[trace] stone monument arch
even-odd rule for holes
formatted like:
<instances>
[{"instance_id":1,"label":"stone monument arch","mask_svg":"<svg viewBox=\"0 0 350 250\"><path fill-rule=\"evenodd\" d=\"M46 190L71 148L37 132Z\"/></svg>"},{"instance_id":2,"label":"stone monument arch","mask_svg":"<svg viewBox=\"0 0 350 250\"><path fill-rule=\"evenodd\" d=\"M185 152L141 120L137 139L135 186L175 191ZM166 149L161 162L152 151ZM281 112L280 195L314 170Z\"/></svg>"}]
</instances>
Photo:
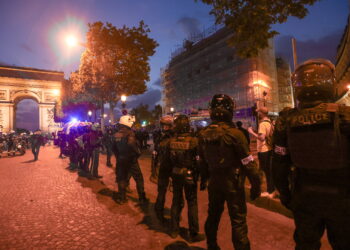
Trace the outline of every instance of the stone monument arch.
<instances>
[{"instance_id":1,"label":"stone monument arch","mask_svg":"<svg viewBox=\"0 0 350 250\"><path fill-rule=\"evenodd\" d=\"M64 73L62 72L43 70L31 68L0 65L0 131L7 132L16 129L16 109L19 102L24 99L31 99L38 103L39 109L39 128L43 131L55 131L60 125L54 121L54 110L55 104L60 100L60 96L63 80L64 82Z\"/></svg>"}]
</instances>

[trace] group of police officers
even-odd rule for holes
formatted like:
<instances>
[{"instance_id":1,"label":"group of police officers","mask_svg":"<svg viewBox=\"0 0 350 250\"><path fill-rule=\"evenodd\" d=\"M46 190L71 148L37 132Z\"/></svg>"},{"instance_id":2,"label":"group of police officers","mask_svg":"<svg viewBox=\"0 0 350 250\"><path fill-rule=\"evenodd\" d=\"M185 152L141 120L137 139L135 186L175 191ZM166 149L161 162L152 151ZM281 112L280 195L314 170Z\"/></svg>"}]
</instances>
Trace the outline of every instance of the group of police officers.
<instances>
[{"instance_id":1,"label":"group of police officers","mask_svg":"<svg viewBox=\"0 0 350 250\"><path fill-rule=\"evenodd\" d=\"M328 238L333 249L350 249L350 162L349 157L350 107L334 104L334 67L330 62L319 59L306 61L297 68L293 80L297 104L296 108L287 108L281 111L276 123L273 136L272 170L274 182L279 193L282 204L293 212L296 227L294 235L297 249L319 249L321 245L320 240L326 228ZM173 190L170 225L170 236L176 238L179 232L180 215L186 201L188 207L189 241L194 242L204 240L205 236L199 233L197 190L208 190L208 216L205 223L205 231L208 249L220 249L217 243L217 233L220 220L226 202L232 226L232 241L235 249L250 249L246 219L247 210L245 196L245 178L249 180L251 186L250 195L252 201L261 195L261 181L256 162L251 154L246 137L232 122L235 106L233 99L224 94L215 94L209 105L211 124L195 135L191 131L189 117L180 114L173 120L173 116L165 116L160 119L161 131L154 139L154 147L151 179L156 180L158 193L154 208L160 222L165 223L164 208L166 193L170 184ZM108 131L103 137L97 127L88 127L71 131L68 139L71 168L78 168L92 177L98 178L98 149L103 139L107 147L107 165L111 166L110 158L113 153L116 157L116 177L119 195L117 200L121 205L127 201L126 194L131 176L135 179L140 204L148 204L144 189L144 180L138 161L141 152L132 126L135 121L133 116L125 115L120 118L118 129Z\"/></svg>"}]
</instances>

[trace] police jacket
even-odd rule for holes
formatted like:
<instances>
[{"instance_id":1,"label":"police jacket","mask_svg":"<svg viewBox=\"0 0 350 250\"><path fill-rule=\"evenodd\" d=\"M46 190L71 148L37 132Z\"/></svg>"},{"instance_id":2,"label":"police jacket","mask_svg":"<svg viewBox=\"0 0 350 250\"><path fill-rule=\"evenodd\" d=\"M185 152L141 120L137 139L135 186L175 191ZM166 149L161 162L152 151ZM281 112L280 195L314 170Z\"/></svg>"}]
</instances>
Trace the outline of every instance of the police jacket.
<instances>
[{"instance_id":1,"label":"police jacket","mask_svg":"<svg viewBox=\"0 0 350 250\"><path fill-rule=\"evenodd\" d=\"M173 133L171 130L167 130L169 131L162 132L159 137L157 144L155 146L155 151L157 152L158 156L159 165L160 169L164 170L171 171L170 153L169 148L168 148L170 144L170 140L173 135Z\"/></svg>"},{"instance_id":2,"label":"police jacket","mask_svg":"<svg viewBox=\"0 0 350 250\"><path fill-rule=\"evenodd\" d=\"M289 177L292 165L296 168L296 179L298 184L305 186L304 191L313 191L323 193L331 192L336 193L344 191L350 192L350 187L349 183L350 173L350 107L340 105L332 103L323 103L311 108L295 109L282 111L280 117L277 119L273 137L274 145L273 166L273 173L275 185L282 195L290 196L290 184Z\"/></svg>"},{"instance_id":3,"label":"police jacket","mask_svg":"<svg viewBox=\"0 0 350 250\"><path fill-rule=\"evenodd\" d=\"M168 146L170 161L172 168L172 174L185 176L188 172L195 177L198 175L197 159L198 157L198 139L190 135L190 133L181 133L174 136L170 138L168 142Z\"/></svg>"},{"instance_id":4,"label":"police jacket","mask_svg":"<svg viewBox=\"0 0 350 250\"><path fill-rule=\"evenodd\" d=\"M201 174L202 181L209 180L209 187L215 188L227 191L237 190L237 188L242 189L244 186L244 176L247 176L254 190L258 193L260 192L260 180L256 164L248 149L248 143L243 133L239 130L235 128L233 124L222 122L213 122L212 124L205 128L200 132L199 143L199 150Z\"/></svg>"},{"instance_id":5,"label":"police jacket","mask_svg":"<svg viewBox=\"0 0 350 250\"><path fill-rule=\"evenodd\" d=\"M120 125L119 129L114 135L114 137L113 150L117 157L117 161L122 160L132 160L137 159L140 155L141 154L138 143L137 142L134 131L130 128L124 125Z\"/></svg>"}]
</instances>

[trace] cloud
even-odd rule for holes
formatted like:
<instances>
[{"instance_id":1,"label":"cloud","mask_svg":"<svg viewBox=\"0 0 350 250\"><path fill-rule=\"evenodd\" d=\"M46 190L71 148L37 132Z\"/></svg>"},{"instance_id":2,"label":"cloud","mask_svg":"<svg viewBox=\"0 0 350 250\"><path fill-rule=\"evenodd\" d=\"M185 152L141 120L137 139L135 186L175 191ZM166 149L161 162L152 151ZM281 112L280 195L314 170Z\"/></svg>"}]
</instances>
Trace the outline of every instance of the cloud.
<instances>
[{"instance_id":1,"label":"cloud","mask_svg":"<svg viewBox=\"0 0 350 250\"><path fill-rule=\"evenodd\" d=\"M195 18L187 17L181 17L177 22L177 24L179 24L186 36L190 36L201 32L200 25L201 24L199 20Z\"/></svg>"},{"instance_id":2,"label":"cloud","mask_svg":"<svg viewBox=\"0 0 350 250\"><path fill-rule=\"evenodd\" d=\"M33 49L26 44L25 43L21 43L23 44L20 44L20 48L28 52L33 53L34 52Z\"/></svg>"},{"instance_id":3,"label":"cloud","mask_svg":"<svg viewBox=\"0 0 350 250\"><path fill-rule=\"evenodd\" d=\"M324 58L329 60L335 63L336 59L337 47L339 44L344 30L338 30L328 34L317 40L304 40L306 41L297 40L297 50L298 64L306 60L313 58ZM293 66L293 58L292 51L291 36L281 36L276 38L275 42L275 46L276 56L279 56L285 59Z\"/></svg>"},{"instance_id":4,"label":"cloud","mask_svg":"<svg viewBox=\"0 0 350 250\"><path fill-rule=\"evenodd\" d=\"M130 101L127 101L127 105L129 108L133 108L138 106L140 104L148 104L151 110L154 106L160 102L161 98L161 91L158 89L152 89L141 95L135 96L132 97Z\"/></svg>"},{"instance_id":5,"label":"cloud","mask_svg":"<svg viewBox=\"0 0 350 250\"><path fill-rule=\"evenodd\" d=\"M159 78L155 80L155 81L150 84L151 88L154 87L158 87L156 88L162 87L161 83L161 79Z\"/></svg>"}]
</instances>

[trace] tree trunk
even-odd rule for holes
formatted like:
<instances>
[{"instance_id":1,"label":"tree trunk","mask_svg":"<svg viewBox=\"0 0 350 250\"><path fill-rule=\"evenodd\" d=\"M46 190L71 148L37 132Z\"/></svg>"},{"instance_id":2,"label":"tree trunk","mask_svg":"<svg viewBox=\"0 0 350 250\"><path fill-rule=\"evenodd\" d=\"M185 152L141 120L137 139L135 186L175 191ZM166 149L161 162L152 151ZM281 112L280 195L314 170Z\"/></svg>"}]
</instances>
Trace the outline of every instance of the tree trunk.
<instances>
[{"instance_id":1,"label":"tree trunk","mask_svg":"<svg viewBox=\"0 0 350 250\"><path fill-rule=\"evenodd\" d=\"M113 124L115 124L114 109L116 107L116 103L114 102L109 102L110 110L110 116L111 124L115 125Z\"/></svg>"}]
</instances>

